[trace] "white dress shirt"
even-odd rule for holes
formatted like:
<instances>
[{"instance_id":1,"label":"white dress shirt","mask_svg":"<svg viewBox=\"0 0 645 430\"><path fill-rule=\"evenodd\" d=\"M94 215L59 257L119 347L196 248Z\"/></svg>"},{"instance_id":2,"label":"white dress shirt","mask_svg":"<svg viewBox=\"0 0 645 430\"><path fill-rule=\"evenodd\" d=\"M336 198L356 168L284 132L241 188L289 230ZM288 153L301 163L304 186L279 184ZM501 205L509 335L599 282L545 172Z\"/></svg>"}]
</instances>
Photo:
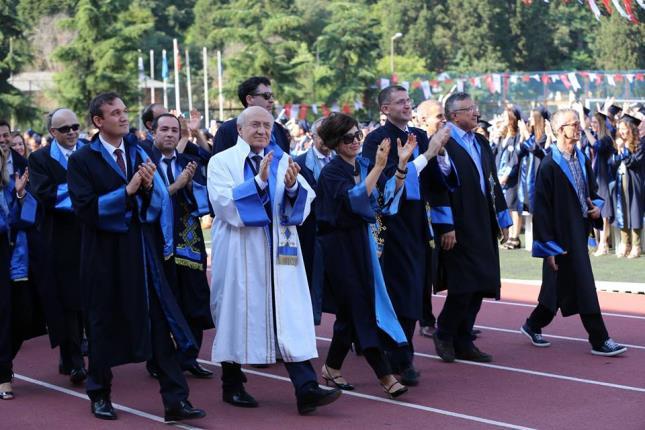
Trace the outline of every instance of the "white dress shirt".
<instances>
[{"instance_id":1,"label":"white dress shirt","mask_svg":"<svg viewBox=\"0 0 645 430\"><path fill-rule=\"evenodd\" d=\"M115 154L115 150L118 149L122 150L121 154L126 170L126 178L127 176L129 167L127 162L127 158L125 152L125 147L123 139L121 139L118 147L114 147L114 146L106 142L99 133L99 139L102 144L115 161L117 161L117 155Z\"/></svg>"}]
</instances>

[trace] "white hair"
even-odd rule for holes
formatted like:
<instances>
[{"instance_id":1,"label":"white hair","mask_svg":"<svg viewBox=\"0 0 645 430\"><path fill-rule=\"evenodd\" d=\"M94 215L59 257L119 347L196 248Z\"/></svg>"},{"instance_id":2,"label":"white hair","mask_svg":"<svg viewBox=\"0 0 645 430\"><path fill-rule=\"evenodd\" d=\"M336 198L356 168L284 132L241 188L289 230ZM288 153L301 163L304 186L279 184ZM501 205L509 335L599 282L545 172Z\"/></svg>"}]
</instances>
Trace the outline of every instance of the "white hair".
<instances>
[{"instance_id":1,"label":"white hair","mask_svg":"<svg viewBox=\"0 0 645 430\"><path fill-rule=\"evenodd\" d=\"M261 107L257 106L250 106L243 110L237 118L237 125L241 127L245 124L248 119L248 116L253 113L258 112L258 113L263 112L268 117L272 123L274 119L272 115L265 109Z\"/></svg>"},{"instance_id":2,"label":"white hair","mask_svg":"<svg viewBox=\"0 0 645 430\"><path fill-rule=\"evenodd\" d=\"M570 113L574 113L576 117L579 121L578 113L574 109L566 108L558 110L552 117L551 122L552 129L556 134L560 128L564 125L564 118L565 114Z\"/></svg>"}]
</instances>

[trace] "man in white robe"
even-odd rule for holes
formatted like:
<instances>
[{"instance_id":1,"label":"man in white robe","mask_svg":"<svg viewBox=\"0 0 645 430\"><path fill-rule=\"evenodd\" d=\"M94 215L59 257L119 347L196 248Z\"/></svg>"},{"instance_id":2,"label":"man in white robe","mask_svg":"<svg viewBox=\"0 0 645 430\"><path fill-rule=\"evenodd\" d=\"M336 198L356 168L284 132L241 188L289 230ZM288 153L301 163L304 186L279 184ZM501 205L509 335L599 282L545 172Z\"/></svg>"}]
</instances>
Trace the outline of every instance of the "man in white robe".
<instances>
[{"instance_id":1,"label":"man in white robe","mask_svg":"<svg viewBox=\"0 0 645 430\"><path fill-rule=\"evenodd\" d=\"M307 279L296 229L308 215L315 193L299 174L299 166L271 140L272 116L264 108L248 107L238 118L237 125L239 136L235 146L213 156L208 165L208 193L215 215L212 227L212 265L211 310L217 331L212 352L213 361L222 363L223 400L235 406L256 407L258 402L245 391L243 384L246 380L240 364L275 364L277 347L296 390L298 410L301 414L313 411L316 407L333 402L340 396L340 391L323 389L318 386L316 373L308 360L317 357L313 317Z\"/></svg>"}]
</instances>

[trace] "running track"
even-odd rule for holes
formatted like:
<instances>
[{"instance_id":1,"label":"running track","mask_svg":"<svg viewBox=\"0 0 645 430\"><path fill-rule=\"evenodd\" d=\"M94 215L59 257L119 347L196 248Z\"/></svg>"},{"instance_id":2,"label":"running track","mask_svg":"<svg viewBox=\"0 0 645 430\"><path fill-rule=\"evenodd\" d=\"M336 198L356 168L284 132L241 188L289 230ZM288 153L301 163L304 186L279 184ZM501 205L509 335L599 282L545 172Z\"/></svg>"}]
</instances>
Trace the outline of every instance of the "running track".
<instances>
[{"instance_id":1,"label":"running track","mask_svg":"<svg viewBox=\"0 0 645 430\"><path fill-rule=\"evenodd\" d=\"M220 368L209 362L213 331L206 336L201 356L202 364L216 372L215 380L199 380L188 376L192 404L207 410L206 419L185 422L178 428L229 429L372 429L381 428L404 429L602 429L645 430L645 295L599 292L601 304L610 335L631 348L621 358L592 357L579 317L557 318L545 333L553 346L545 349L534 348L518 329L534 305L539 287L504 284L501 302L485 302L476 324L483 332L477 345L494 356L493 364L479 364L460 362L449 364L438 360L431 339L416 336L416 365L422 373L421 382L398 401L387 399L364 359L350 354L344 365L344 376L356 386L356 391L346 393L334 404L305 417L298 416L291 385L282 366L274 365L267 369L247 369L247 390L259 400L260 408L250 410L234 408L222 402L219 382ZM120 419L112 422L98 421L90 413L90 405L83 390L71 386L66 377L57 374L57 351L50 350L46 336L25 343L15 362L14 401L0 401L0 429L162 429L170 426L162 424L163 411L156 381L150 378L141 364L123 366L115 369L113 400ZM326 315L321 326L317 328L319 354L324 357L328 349L333 319ZM438 310L443 304L443 296L434 296L433 303ZM314 364L318 372L323 360L317 359Z\"/></svg>"}]
</instances>

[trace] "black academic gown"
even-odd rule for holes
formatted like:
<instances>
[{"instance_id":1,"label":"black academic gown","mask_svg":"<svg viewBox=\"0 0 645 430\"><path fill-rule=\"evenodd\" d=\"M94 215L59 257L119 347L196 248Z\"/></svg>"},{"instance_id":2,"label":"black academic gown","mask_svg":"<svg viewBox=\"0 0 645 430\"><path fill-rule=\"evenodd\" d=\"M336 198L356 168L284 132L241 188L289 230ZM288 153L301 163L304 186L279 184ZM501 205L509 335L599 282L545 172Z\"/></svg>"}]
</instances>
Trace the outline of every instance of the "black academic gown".
<instances>
[{"instance_id":1,"label":"black academic gown","mask_svg":"<svg viewBox=\"0 0 645 430\"><path fill-rule=\"evenodd\" d=\"M149 315L149 294L156 294L178 348L185 351L196 347L195 341L164 275L161 260L172 252L167 236L172 234L172 228L161 224L163 205L170 205L169 200L163 201L164 183L156 174L154 189L148 192L141 190L134 196L127 197L125 187L145 155L135 139L125 139L125 161L128 167L128 179L124 176L113 158L103 147L97 135L90 143L77 151L70 157L68 165L68 181L70 196L75 212L81 223L81 284L86 286L83 298L87 316L87 325L91 363L90 367L103 368L148 360L152 355ZM165 223L172 223L172 218L164 217ZM162 211L161 217L155 216L157 211Z\"/></svg>"},{"instance_id":2,"label":"black academic gown","mask_svg":"<svg viewBox=\"0 0 645 430\"><path fill-rule=\"evenodd\" d=\"M485 194L481 190L479 175L475 163L467 151L456 139L455 130L445 147L456 170L459 180L459 187L451 191L435 192L431 194L432 211L432 223L438 237L443 234L455 230L457 244L449 251L439 249L439 262L437 282L434 291L448 290L450 294L466 294L479 293L486 297L499 298L501 285L498 244L497 239L501 229L511 225L510 217L502 191L498 181L493 153L488 142L484 137L476 133L474 135L478 143L485 188Z\"/></svg>"},{"instance_id":3,"label":"black academic gown","mask_svg":"<svg viewBox=\"0 0 645 430\"><path fill-rule=\"evenodd\" d=\"M370 215L355 212L350 201L348 191L357 185L354 179L354 167L337 156L323 168L319 178L317 195L315 200L318 229L318 240L321 246L326 279L329 287L325 292L328 297L324 300L335 303L337 316L352 323L352 338L363 349L388 347L393 345L394 340L384 335L377 324L374 273L373 264L378 264L370 253L369 224L374 223L375 219L373 211ZM382 188L386 179L382 174L378 185ZM367 168L368 161L364 160Z\"/></svg>"},{"instance_id":4,"label":"black academic gown","mask_svg":"<svg viewBox=\"0 0 645 430\"><path fill-rule=\"evenodd\" d=\"M431 249L430 244L431 236L426 207L429 189L437 186L438 177L435 175L439 168L434 158L423 171L419 179L410 171L412 162L408 163L409 172L406 178L406 184L397 215L382 219L384 230L380 231L383 242L381 261L386 286L396 312L399 317L418 321L422 316L422 309L424 285L433 277L427 273L431 268ZM387 178L393 176L398 165L397 138L404 144L407 140L408 134L387 120L385 125L368 134L363 145L363 156L370 160L372 166L374 163L378 146L384 138L390 138L391 146L384 174ZM408 131L416 135L418 148L415 154L426 152L429 142L425 131L411 126ZM417 183L416 188L421 191L415 196L411 192L413 181Z\"/></svg>"},{"instance_id":5,"label":"black academic gown","mask_svg":"<svg viewBox=\"0 0 645 430\"><path fill-rule=\"evenodd\" d=\"M215 135L212 149L214 155L236 145L238 136L237 125L237 118L233 118L223 123L218 129ZM289 133L286 128L277 122L274 122L272 132L271 141L279 146L285 153L290 154L290 142Z\"/></svg>"},{"instance_id":6,"label":"black academic gown","mask_svg":"<svg viewBox=\"0 0 645 430\"><path fill-rule=\"evenodd\" d=\"M601 214L603 218L609 218L613 216L611 203L610 205L610 184L616 178L610 167L610 161L616 152L613 141L608 135L603 138L598 139L594 145L589 145L592 167L598 188L597 193L607 203L602 209Z\"/></svg>"},{"instance_id":7,"label":"black academic gown","mask_svg":"<svg viewBox=\"0 0 645 430\"><path fill-rule=\"evenodd\" d=\"M626 150L619 154L612 155L609 164L615 178L610 188L610 200L612 209L611 212L612 220L617 227L623 229L633 229L637 230L643 228L643 219L645 212L645 138L642 139L636 152L632 153ZM626 175L627 183L627 192L624 192L622 180ZM619 168L622 163L625 167L625 173L619 173Z\"/></svg>"},{"instance_id":8,"label":"black academic gown","mask_svg":"<svg viewBox=\"0 0 645 430\"><path fill-rule=\"evenodd\" d=\"M544 158L537 174L535 210L533 218L533 257L542 257L555 256L555 260L560 269L556 272L552 271L545 260L543 264L543 279L538 301L555 313L559 307L563 316L569 316L577 313L586 314L600 313L599 305L587 245L587 239L593 227L602 229L602 219L597 219L593 226L591 220L582 216L582 210L575 189L573 177L565 159L557 148L553 148L551 153ZM589 196L597 207L604 203L596 193L597 187L590 161L578 150L578 155L583 160Z\"/></svg>"},{"instance_id":9,"label":"black academic gown","mask_svg":"<svg viewBox=\"0 0 645 430\"><path fill-rule=\"evenodd\" d=\"M208 214L208 199L206 193L206 179L202 172L200 159L182 153L177 155L176 163L179 171L174 172L174 179L192 160L198 164L193 180L193 190L185 187L172 196L174 225L173 234L175 249L175 257L170 261L175 264L165 264L167 278L175 292L181 308L184 315L193 329L204 330L214 327L210 310L210 290L206 274L207 264L207 256L204 239L199 219L193 212L201 210L200 215ZM167 165L161 161L162 155L154 145L151 151L151 157L165 178ZM196 200L197 186L205 199Z\"/></svg>"},{"instance_id":10,"label":"black academic gown","mask_svg":"<svg viewBox=\"0 0 645 430\"><path fill-rule=\"evenodd\" d=\"M41 239L46 251L42 253L42 264L39 270L44 274L39 286L48 327L48 332L52 348L69 339L64 324L64 312L81 312L82 308L79 260L80 259L81 233L80 225L73 211L67 188L67 161L55 142L32 153L29 159L30 181L32 193L36 198L42 211L40 226Z\"/></svg>"}]
</instances>

